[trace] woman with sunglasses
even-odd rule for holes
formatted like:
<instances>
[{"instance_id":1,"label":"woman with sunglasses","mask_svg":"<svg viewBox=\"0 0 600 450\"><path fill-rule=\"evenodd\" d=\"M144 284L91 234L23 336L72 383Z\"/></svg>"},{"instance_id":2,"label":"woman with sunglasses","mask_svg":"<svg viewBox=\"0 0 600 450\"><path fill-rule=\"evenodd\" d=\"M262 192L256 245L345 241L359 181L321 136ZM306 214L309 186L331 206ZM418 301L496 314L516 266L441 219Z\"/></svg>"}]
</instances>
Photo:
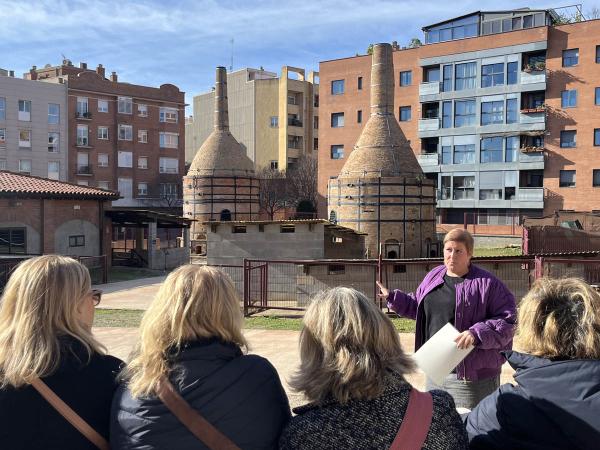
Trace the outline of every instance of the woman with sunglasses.
<instances>
[{"instance_id":1,"label":"woman with sunglasses","mask_svg":"<svg viewBox=\"0 0 600 450\"><path fill-rule=\"evenodd\" d=\"M108 441L109 419L112 396L117 386L116 377L122 363L119 359L106 355L103 347L94 337L91 330L94 317L94 308L100 302L101 291L92 290L89 272L85 266L71 258L55 255L45 255L24 261L15 269L6 286L0 302L0 448L13 450L58 449L94 449L102 447L73 426L41 393L51 391L98 435L100 442Z\"/></svg>"}]
</instances>

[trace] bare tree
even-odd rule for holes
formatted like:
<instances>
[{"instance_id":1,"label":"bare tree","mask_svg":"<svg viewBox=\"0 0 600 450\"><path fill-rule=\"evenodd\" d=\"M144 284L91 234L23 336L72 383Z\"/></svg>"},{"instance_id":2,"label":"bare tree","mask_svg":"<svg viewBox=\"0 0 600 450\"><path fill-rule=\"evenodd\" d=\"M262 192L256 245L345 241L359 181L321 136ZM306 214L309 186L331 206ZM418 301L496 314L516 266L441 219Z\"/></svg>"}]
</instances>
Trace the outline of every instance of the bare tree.
<instances>
[{"instance_id":1,"label":"bare tree","mask_svg":"<svg viewBox=\"0 0 600 450\"><path fill-rule=\"evenodd\" d=\"M317 200L317 162L314 157L307 155L303 155L298 160L294 167L287 170L287 175L290 191L290 199L294 206L298 207L302 203L309 202L312 210L315 211Z\"/></svg>"},{"instance_id":2,"label":"bare tree","mask_svg":"<svg viewBox=\"0 0 600 450\"><path fill-rule=\"evenodd\" d=\"M273 220L275 213L286 208L290 204L289 199L289 192L288 181L285 176L284 172L266 167L264 167L258 170L257 175L259 179L259 206L267 212L271 220Z\"/></svg>"},{"instance_id":3,"label":"bare tree","mask_svg":"<svg viewBox=\"0 0 600 450\"><path fill-rule=\"evenodd\" d=\"M593 7L592 9L586 12L585 16L587 20L599 19L600 17L600 9L597 7Z\"/></svg>"}]
</instances>

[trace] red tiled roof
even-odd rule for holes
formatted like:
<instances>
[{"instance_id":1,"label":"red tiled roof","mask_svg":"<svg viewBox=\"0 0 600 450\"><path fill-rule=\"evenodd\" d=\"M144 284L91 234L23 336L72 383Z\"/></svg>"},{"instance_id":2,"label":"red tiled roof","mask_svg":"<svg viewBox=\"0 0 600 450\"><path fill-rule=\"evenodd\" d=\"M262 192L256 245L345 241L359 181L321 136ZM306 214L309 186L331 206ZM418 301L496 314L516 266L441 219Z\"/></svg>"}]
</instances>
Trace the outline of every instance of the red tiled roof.
<instances>
[{"instance_id":1,"label":"red tiled roof","mask_svg":"<svg viewBox=\"0 0 600 450\"><path fill-rule=\"evenodd\" d=\"M78 185L71 183L26 175L2 170L0 173L0 197L18 197L57 198L98 199L115 200L119 198L118 192L111 191L98 188Z\"/></svg>"}]
</instances>

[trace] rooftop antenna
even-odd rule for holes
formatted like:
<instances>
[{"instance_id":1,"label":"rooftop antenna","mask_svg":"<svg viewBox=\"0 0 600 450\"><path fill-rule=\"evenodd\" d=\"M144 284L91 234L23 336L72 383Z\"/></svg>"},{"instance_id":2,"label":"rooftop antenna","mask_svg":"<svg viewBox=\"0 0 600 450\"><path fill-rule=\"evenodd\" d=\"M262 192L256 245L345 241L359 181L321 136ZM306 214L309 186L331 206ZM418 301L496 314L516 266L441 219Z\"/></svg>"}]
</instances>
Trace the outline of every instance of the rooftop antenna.
<instances>
[{"instance_id":1,"label":"rooftop antenna","mask_svg":"<svg viewBox=\"0 0 600 450\"><path fill-rule=\"evenodd\" d=\"M233 56L234 44L234 40L232 37L230 41L231 45L231 57L229 71L232 72L233 70Z\"/></svg>"}]
</instances>

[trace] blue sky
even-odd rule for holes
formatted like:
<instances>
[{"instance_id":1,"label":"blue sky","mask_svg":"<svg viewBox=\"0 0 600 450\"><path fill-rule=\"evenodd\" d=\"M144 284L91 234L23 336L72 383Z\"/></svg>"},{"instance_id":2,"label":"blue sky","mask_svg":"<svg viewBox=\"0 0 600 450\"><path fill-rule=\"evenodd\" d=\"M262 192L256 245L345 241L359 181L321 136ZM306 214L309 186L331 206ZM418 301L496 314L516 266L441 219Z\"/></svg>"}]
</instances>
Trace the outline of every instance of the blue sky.
<instances>
[{"instance_id":1,"label":"blue sky","mask_svg":"<svg viewBox=\"0 0 600 450\"><path fill-rule=\"evenodd\" d=\"M171 82L186 92L186 102L191 103L193 95L209 90L213 83L215 66L230 66L233 40L233 68L260 67L279 73L282 65L303 67L309 70L318 70L319 61L346 57L365 52L369 43L397 41L401 45L408 43L412 37L422 38L421 26L477 10L509 9L522 7L545 8L570 4L551 1L477 1L463 0L445 1L379 0L347 1L307 0L239 0L105 1L83 0L0 0L3 24L0 30L0 67L14 71L20 76L33 65L59 64L63 54L77 65L81 60L93 68L100 62L110 71L117 71L120 81L153 86ZM600 6L598 0L584 3L584 12Z\"/></svg>"}]
</instances>

